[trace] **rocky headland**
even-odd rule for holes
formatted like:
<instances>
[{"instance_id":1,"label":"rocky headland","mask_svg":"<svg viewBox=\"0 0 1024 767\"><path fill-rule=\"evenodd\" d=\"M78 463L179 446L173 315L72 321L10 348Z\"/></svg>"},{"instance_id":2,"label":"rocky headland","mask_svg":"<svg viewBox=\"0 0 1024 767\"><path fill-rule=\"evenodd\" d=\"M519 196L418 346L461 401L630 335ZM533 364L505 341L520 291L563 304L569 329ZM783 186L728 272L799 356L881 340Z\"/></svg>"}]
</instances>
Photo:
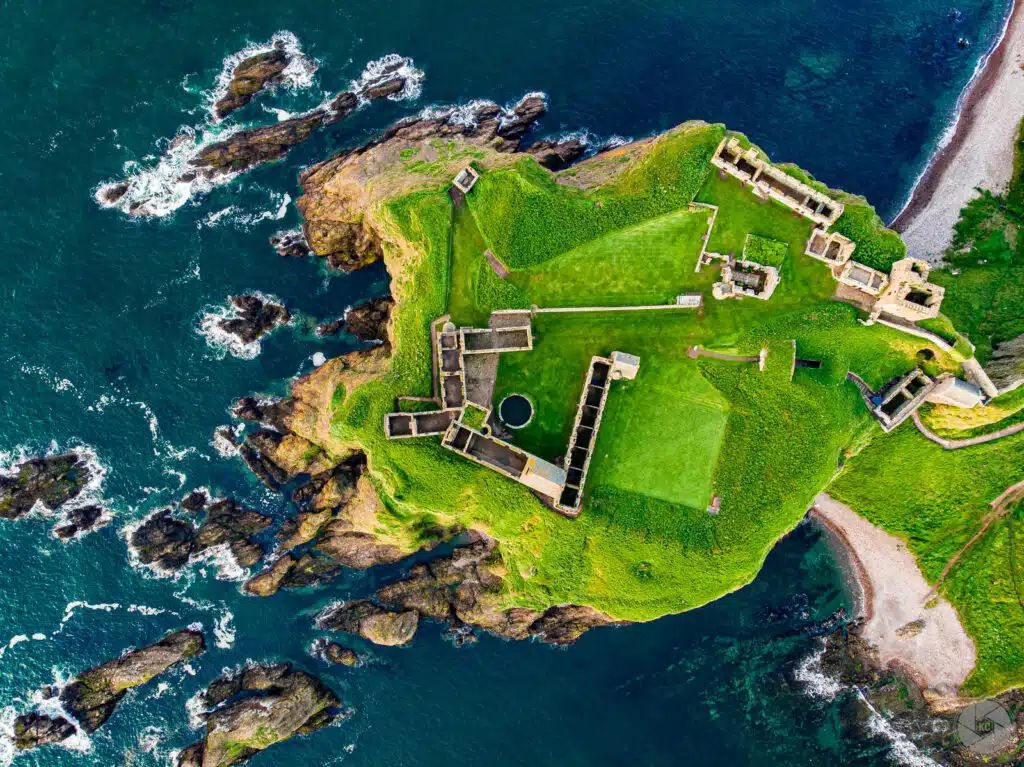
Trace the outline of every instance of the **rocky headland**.
<instances>
[{"instance_id":1,"label":"rocky headland","mask_svg":"<svg viewBox=\"0 0 1024 767\"><path fill-rule=\"evenodd\" d=\"M206 512L202 523L197 526L189 519L176 516L171 508L162 509L149 517L129 535L129 545L140 562L154 567L166 573L174 573L186 565L193 557L216 547L226 547L240 567L252 567L264 557L264 548L254 538L271 525L272 519L265 515L241 507L231 499L208 500L204 493L195 492L185 497L179 507L190 515Z\"/></svg>"},{"instance_id":2,"label":"rocky headland","mask_svg":"<svg viewBox=\"0 0 1024 767\"><path fill-rule=\"evenodd\" d=\"M226 767L244 762L266 748L297 735L310 733L327 725L343 713L339 698L317 678L288 664L275 665L257 665L219 678L210 685L201 700L209 710L202 716L205 720L205 736L202 740L183 750L178 756L177 767Z\"/></svg>"},{"instance_id":3,"label":"rocky headland","mask_svg":"<svg viewBox=\"0 0 1024 767\"><path fill-rule=\"evenodd\" d=\"M466 109L408 118L387 129L380 138L354 149L345 150L300 174L304 194L297 203L304 220L302 236L278 237L272 244L284 255L304 255L306 246L336 269L352 272L386 256L394 299L380 298L350 310L344 319L321 325L320 333L345 331L376 345L335 358L293 383L291 397L272 403L245 397L237 403L233 415L260 427L239 439L226 430L246 464L271 488L303 475L310 477L293 495L299 511L279 532L278 557L243 586L248 593L268 597L280 589L315 585L336 576L342 567L364 568L393 562L466 532L461 526L437 521L423 528L398 530L380 521L384 508L362 446L337 440L331 430L332 403L342 391L346 396L387 371L391 354L393 315L402 305L405 244L381 214L377 204L428 184L446 184L465 165L458 152L472 150L482 166L503 167L525 151L549 168L562 168L583 156L587 145L577 138L526 145L525 137L547 109L543 97L531 94L509 109L485 102ZM320 617L322 627L356 634L372 642L390 645L410 642L421 617L442 622L458 633L476 627L504 637L569 644L591 627L614 624L618 621L586 605L552 605L539 609L514 606L509 597L500 542L479 531L469 531L469 543L449 555L414 567L406 578L379 589L372 599L341 606ZM405 167L401 157L411 150L425 163L422 171Z\"/></svg>"},{"instance_id":4,"label":"rocky headland","mask_svg":"<svg viewBox=\"0 0 1024 767\"><path fill-rule=\"evenodd\" d=\"M108 720L129 689L145 683L174 666L205 651L205 643L201 631L185 629L172 633L154 644L127 652L120 658L103 664L78 675L58 692L53 690L44 691L48 697L56 696L73 722L62 716L53 717L33 711L18 717L14 725L14 742L18 749L29 749L50 743L61 742L75 735L79 727L86 733L93 733Z\"/></svg>"},{"instance_id":5,"label":"rocky headland","mask_svg":"<svg viewBox=\"0 0 1024 767\"><path fill-rule=\"evenodd\" d=\"M30 512L37 503L50 511L56 511L78 498L93 476L93 472L84 456L71 452L55 456L34 458L15 464L10 475L0 475L0 518L15 520ZM103 509L94 503L64 509L64 521L54 529L54 534L61 539L69 539L80 533L92 530L103 515Z\"/></svg>"}]
</instances>

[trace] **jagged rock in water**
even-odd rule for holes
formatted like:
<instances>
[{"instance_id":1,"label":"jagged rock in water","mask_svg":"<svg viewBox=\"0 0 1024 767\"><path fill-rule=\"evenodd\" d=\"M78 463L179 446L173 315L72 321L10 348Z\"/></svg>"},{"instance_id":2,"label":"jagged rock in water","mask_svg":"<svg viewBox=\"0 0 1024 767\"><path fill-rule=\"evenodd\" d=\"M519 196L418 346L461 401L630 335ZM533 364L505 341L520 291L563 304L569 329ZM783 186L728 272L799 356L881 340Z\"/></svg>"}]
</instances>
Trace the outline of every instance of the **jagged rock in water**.
<instances>
[{"instance_id":1,"label":"jagged rock in water","mask_svg":"<svg viewBox=\"0 0 1024 767\"><path fill-rule=\"evenodd\" d=\"M375 341L386 341L390 314L394 306L394 300L388 297L374 299L354 307L346 312L344 325L346 332L350 333L363 342Z\"/></svg>"},{"instance_id":2,"label":"jagged rock in water","mask_svg":"<svg viewBox=\"0 0 1024 767\"><path fill-rule=\"evenodd\" d=\"M309 139L325 122L329 116L326 111L317 111L310 114L254 129L236 132L223 141L212 144L201 151L189 163L200 171L210 176L244 171L255 165L283 158L292 147Z\"/></svg>"},{"instance_id":3,"label":"jagged rock in water","mask_svg":"<svg viewBox=\"0 0 1024 767\"><path fill-rule=\"evenodd\" d=\"M239 565L243 567L250 567L261 559L264 552L262 547L251 539L272 524L272 518L254 511L243 509L230 499L223 499L215 502L208 507L206 518L198 530L195 539L195 551L200 552L211 547L227 544Z\"/></svg>"},{"instance_id":4,"label":"jagged rock in water","mask_svg":"<svg viewBox=\"0 0 1024 767\"><path fill-rule=\"evenodd\" d=\"M240 566L249 567L257 563L264 554L263 547L252 539L273 523L270 517L243 508L230 499L222 499L208 505L205 520L196 528L191 522L174 518L168 508L153 515L132 533L129 543L143 564L152 564L167 572L173 572L184 566L193 555L217 546L226 545Z\"/></svg>"},{"instance_id":5,"label":"jagged rock in water","mask_svg":"<svg viewBox=\"0 0 1024 767\"><path fill-rule=\"evenodd\" d=\"M65 503L77 497L90 478L91 474L85 462L75 452L56 456L30 459L16 466L13 476L0 476L0 518L17 519L32 509L37 500L50 510L56 510Z\"/></svg>"},{"instance_id":6,"label":"jagged rock in water","mask_svg":"<svg viewBox=\"0 0 1024 767\"><path fill-rule=\"evenodd\" d=\"M25 750L48 744L61 742L73 736L78 730L65 718L59 716L55 718L34 712L17 717L14 727L14 744L20 750Z\"/></svg>"},{"instance_id":7,"label":"jagged rock in water","mask_svg":"<svg viewBox=\"0 0 1024 767\"><path fill-rule=\"evenodd\" d=\"M356 667L362 665L362 661L354 650L334 642L329 642L324 647L324 656L329 662L350 667Z\"/></svg>"},{"instance_id":8,"label":"jagged rock in water","mask_svg":"<svg viewBox=\"0 0 1024 767\"><path fill-rule=\"evenodd\" d=\"M267 569L246 581L243 585L244 591L255 596L267 597L276 594L290 570L297 560L290 554L286 553L280 557Z\"/></svg>"},{"instance_id":9,"label":"jagged rock in water","mask_svg":"<svg viewBox=\"0 0 1024 767\"><path fill-rule=\"evenodd\" d=\"M208 706L221 706L204 715L206 722L204 739L182 751L178 757L178 767L227 767L246 761L260 751L297 734L310 733L328 724L341 713L338 697L317 678L303 671L293 670L289 663L275 666L255 666L235 675L220 678L210 685L204 698Z\"/></svg>"},{"instance_id":10,"label":"jagged rock in water","mask_svg":"<svg viewBox=\"0 0 1024 767\"><path fill-rule=\"evenodd\" d=\"M583 156L587 148L586 142L573 138L560 141L539 141L530 146L526 151L537 159L538 163L547 168L554 171L561 170L569 166Z\"/></svg>"},{"instance_id":11,"label":"jagged rock in water","mask_svg":"<svg viewBox=\"0 0 1024 767\"><path fill-rule=\"evenodd\" d=\"M324 337L337 335L345 326L345 318L343 317L319 324L316 330L317 335Z\"/></svg>"},{"instance_id":12,"label":"jagged rock in water","mask_svg":"<svg viewBox=\"0 0 1024 767\"><path fill-rule=\"evenodd\" d=\"M110 661L76 676L60 693L61 704L86 733L93 733L106 722L129 690L150 680L173 666L206 651L202 632L185 629L170 634L154 644L128 652L116 660ZM76 733L75 726L62 717L52 718L33 712L20 716L15 723L15 736L18 747L23 749L64 740Z\"/></svg>"},{"instance_id":13,"label":"jagged rock in water","mask_svg":"<svg viewBox=\"0 0 1024 767\"><path fill-rule=\"evenodd\" d=\"M195 529L191 524L171 517L171 509L164 509L151 516L133 532L129 540L129 544L143 564L152 564L167 572L173 572L184 566L189 560L195 548Z\"/></svg>"},{"instance_id":14,"label":"jagged rock in water","mask_svg":"<svg viewBox=\"0 0 1024 767\"><path fill-rule=\"evenodd\" d=\"M343 92L337 96L331 104L331 111L332 113L331 122L337 122L346 118L358 107L358 97L353 92Z\"/></svg>"},{"instance_id":15,"label":"jagged rock in water","mask_svg":"<svg viewBox=\"0 0 1024 767\"><path fill-rule=\"evenodd\" d=\"M99 506L90 504L72 509L67 512L67 524L58 527L53 531L57 537L63 540L71 538L78 534L92 529L103 515L103 509Z\"/></svg>"},{"instance_id":16,"label":"jagged rock in water","mask_svg":"<svg viewBox=\"0 0 1024 767\"><path fill-rule=\"evenodd\" d=\"M270 243L281 257L302 258L308 256L311 252L300 229L295 231L290 231L280 232L269 238Z\"/></svg>"},{"instance_id":17,"label":"jagged rock in water","mask_svg":"<svg viewBox=\"0 0 1024 767\"><path fill-rule=\"evenodd\" d=\"M991 361L983 368L1000 392L1010 391L1024 384L1024 334L1012 339L998 344L994 347Z\"/></svg>"},{"instance_id":18,"label":"jagged rock in water","mask_svg":"<svg viewBox=\"0 0 1024 767\"><path fill-rule=\"evenodd\" d=\"M281 45L277 44L273 50L256 54L241 61L233 70L227 93L216 102L214 109L215 115L218 119L222 119L235 110L244 106L257 94L266 87L280 81L283 73L290 62L290 58Z\"/></svg>"},{"instance_id":19,"label":"jagged rock in water","mask_svg":"<svg viewBox=\"0 0 1024 767\"><path fill-rule=\"evenodd\" d=\"M318 618L318 626L323 629L334 631L340 631L361 636L369 641L382 646L393 646L404 645L411 641L417 629L419 617L415 610L407 610L399 612L392 611L366 600L360 600L340 605L329 609Z\"/></svg>"},{"instance_id":20,"label":"jagged rock in water","mask_svg":"<svg viewBox=\"0 0 1024 767\"><path fill-rule=\"evenodd\" d=\"M196 490L191 492L181 499L179 506L184 510L193 514L197 514L203 510L209 501L209 498L206 492L202 490Z\"/></svg>"},{"instance_id":21,"label":"jagged rock in water","mask_svg":"<svg viewBox=\"0 0 1024 767\"><path fill-rule=\"evenodd\" d=\"M225 332L234 335L244 343L252 343L277 327L290 321L291 315L284 306L264 301L257 296L251 295L231 296L229 300L238 311L239 316L218 321L218 327Z\"/></svg>"}]
</instances>

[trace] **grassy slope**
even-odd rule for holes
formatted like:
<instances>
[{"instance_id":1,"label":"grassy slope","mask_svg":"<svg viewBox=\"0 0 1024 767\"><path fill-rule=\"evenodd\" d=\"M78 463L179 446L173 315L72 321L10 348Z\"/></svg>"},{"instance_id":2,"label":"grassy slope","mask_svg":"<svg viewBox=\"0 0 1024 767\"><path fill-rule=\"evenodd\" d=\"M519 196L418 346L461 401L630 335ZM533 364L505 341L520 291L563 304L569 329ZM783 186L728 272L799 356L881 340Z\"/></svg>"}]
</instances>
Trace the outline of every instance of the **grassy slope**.
<instances>
[{"instance_id":1,"label":"grassy slope","mask_svg":"<svg viewBox=\"0 0 1024 767\"><path fill-rule=\"evenodd\" d=\"M935 582L951 557L976 533L989 510L988 504L1009 485L1022 478L1021 467L1024 463L1024 437L1020 436L964 450L948 451L922 438L909 423L883 439L875 439L848 467L828 491L872 522L905 540L929 582ZM989 538L1005 534L998 525L954 567L942 590L957 608L967 630L977 645L979 662L967 691L987 695L1024 680L1021 641L1024 636L1024 617L1013 593L1006 550L996 558L984 554L1002 546Z\"/></svg>"},{"instance_id":2,"label":"grassy slope","mask_svg":"<svg viewBox=\"0 0 1024 767\"><path fill-rule=\"evenodd\" d=\"M874 523L905 539L929 581L935 581L948 561L978 529L990 501L1011 484L1024 478L1024 435L957 451L947 451L921 438L909 424L884 439L876 439L850 462L830 491ZM946 256L953 269L934 273L932 279L947 288L942 312L977 345L977 356L983 363L989 358L993 344L1024 332L1024 214L1024 133L1021 134L1012 186L1004 197L982 194L962 211L951 251ZM941 588L956 608L978 648L978 664L964 692L986 696L1024 682L1024 609L1016 584L1024 585L1024 573L1012 555L1012 531L1021 539L1021 510L997 523L957 562ZM946 437L963 438L996 430L1024 418L1024 393L1012 392L993 401L988 408L955 412L948 408L926 408L922 414L931 427Z\"/></svg>"},{"instance_id":3,"label":"grassy slope","mask_svg":"<svg viewBox=\"0 0 1024 767\"><path fill-rule=\"evenodd\" d=\"M809 501L833 476L843 456L871 425L854 388L842 380L850 366L876 386L912 366L921 342L885 328L859 326L853 308L830 301L832 283L825 267L801 254L810 227L781 206L756 202L740 185L712 174L708 158L722 130L708 127L668 135L635 160L610 185L588 192L556 183L529 158L510 169L485 173L450 230L451 206L444 191L423 192L390 202L383 213L393 223L392 241L409 243L400 251L389 245L388 258L400 304L395 317L395 353L390 372L335 403L332 433L337 441L363 444L386 510L381 523L413 543L433 525L456 523L487 530L500 540L506 565L507 604L540 607L567 602L590 604L620 618L642 620L698 606L752 580L774 542L799 521ZM589 356L617 348L641 354L643 371L637 381L614 384L588 487L585 511L575 522L552 514L517 484L444 451L436 439L388 442L380 426L398 394L430 393L429 322L449 309L462 322L479 321L490 309L523 306L577 271L579 253L590 253L595 294L616 295L630 304L676 283L669 269L677 256L680 288L707 290L715 272L692 272L699 241L679 232L692 214L682 213L693 197L722 206L712 247L740 250L748 232L788 243L782 283L771 301L709 302L702 312L537 317L535 351L502 356L496 400L509 390L527 393L538 407L534 422L516 434L515 441L548 457L561 454ZM769 345L768 371L760 374L754 365L685 357L689 344L750 354ZM490 246L509 266L550 278L523 281L524 291L494 275L481 255ZM798 370L790 382L794 338L801 356L825 360L821 371ZM723 498L722 515L713 518L702 509L713 490ZM619 250L646 241L638 257L622 258Z\"/></svg>"}]
</instances>

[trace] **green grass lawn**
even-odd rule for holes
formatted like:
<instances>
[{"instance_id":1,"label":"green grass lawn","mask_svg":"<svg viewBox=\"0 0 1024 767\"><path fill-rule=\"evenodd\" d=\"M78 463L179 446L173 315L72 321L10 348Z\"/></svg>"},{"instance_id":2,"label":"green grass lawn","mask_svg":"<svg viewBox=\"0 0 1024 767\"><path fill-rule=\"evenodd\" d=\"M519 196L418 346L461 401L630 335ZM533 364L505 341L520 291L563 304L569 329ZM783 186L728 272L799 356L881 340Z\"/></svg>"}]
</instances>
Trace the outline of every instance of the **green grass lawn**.
<instances>
[{"instance_id":1,"label":"green grass lawn","mask_svg":"<svg viewBox=\"0 0 1024 767\"><path fill-rule=\"evenodd\" d=\"M693 212L683 209L599 237L534 267L513 272L509 277L538 307L549 307L644 305L671 303L683 292L707 288L713 279L712 273L696 274L695 267L707 227L708 211Z\"/></svg>"}]
</instances>

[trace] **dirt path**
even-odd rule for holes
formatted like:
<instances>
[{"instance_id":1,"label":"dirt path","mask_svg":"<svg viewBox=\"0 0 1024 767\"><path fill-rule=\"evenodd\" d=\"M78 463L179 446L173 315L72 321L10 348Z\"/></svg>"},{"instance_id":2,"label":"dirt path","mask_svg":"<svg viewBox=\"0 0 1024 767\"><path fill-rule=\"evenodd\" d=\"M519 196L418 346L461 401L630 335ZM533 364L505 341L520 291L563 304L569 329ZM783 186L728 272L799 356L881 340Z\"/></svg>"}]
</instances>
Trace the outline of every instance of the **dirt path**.
<instances>
[{"instance_id":1,"label":"dirt path","mask_svg":"<svg viewBox=\"0 0 1024 767\"><path fill-rule=\"evenodd\" d=\"M760 356L743 356L722 354L701 349L699 346L690 346L687 351L687 356L694 359L702 356L722 360L731 361L756 363L760 362Z\"/></svg>"},{"instance_id":2,"label":"dirt path","mask_svg":"<svg viewBox=\"0 0 1024 767\"><path fill-rule=\"evenodd\" d=\"M914 412L912 416L915 425L920 433L933 442L948 450L960 449L990 442L1024 431L1024 422L1013 425L988 434L961 440L952 440L941 437L930 430L923 422L918 413Z\"/></svg>"},{"instance_id":3,"label":"dirt path","mask_svg":"<svg viewBox=\"0 0 1024 767\"><path fill-rule=\"evenodd\" d=\"M507 278L510 272L508 268L504 265L490 249L487 249L484 254L493 272L499 277L503 279Z\"/></svg>"},{"instance_id":4,"label":"dirt path","mask_svg":"<svg viewBox=\"0 0 1024 767\"><path fill-rule=\"evenodd\" d=\"M981 527L976 533L947 563L931 591L929 593L929 599L937 594L939 588L948 574L966 551L980 539L994 521L1005 516L1015 502L1024 496L1024 479L1008 488L989 504L993 511L984 517Z\"/></svg>"}]
</instances>

